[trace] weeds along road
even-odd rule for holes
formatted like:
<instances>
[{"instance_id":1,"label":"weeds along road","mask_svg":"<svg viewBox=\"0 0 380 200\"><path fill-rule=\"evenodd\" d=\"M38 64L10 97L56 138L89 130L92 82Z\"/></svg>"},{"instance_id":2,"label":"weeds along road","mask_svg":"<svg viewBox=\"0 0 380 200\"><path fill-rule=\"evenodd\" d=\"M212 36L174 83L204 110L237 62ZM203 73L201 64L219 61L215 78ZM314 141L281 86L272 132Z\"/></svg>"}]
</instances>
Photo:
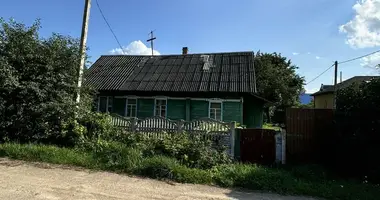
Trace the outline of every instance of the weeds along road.
<instances>
[{"instance_id":1,"label":"weeds along road","mask_svg":"<svg viewBox=\"0 0 380 200\"><path fill-rule=\"evenodd\" d=\"M112 173L102 172L93 172L81 169L40 163L28 163L21 161L13 161L8 159L0 158L0 199L9 200L91 200L97 199L106 200L118 200L122 199L145 200L151 199L160 200L178 199L179 200L209 199L218 200L234 199L243 200L306 200L311 198L293 197L285 197L280 195L242 192L226 189L201 185L181 184L171 184L164 182L148 179L131 177Z\"/></svg>"}]
</instances>

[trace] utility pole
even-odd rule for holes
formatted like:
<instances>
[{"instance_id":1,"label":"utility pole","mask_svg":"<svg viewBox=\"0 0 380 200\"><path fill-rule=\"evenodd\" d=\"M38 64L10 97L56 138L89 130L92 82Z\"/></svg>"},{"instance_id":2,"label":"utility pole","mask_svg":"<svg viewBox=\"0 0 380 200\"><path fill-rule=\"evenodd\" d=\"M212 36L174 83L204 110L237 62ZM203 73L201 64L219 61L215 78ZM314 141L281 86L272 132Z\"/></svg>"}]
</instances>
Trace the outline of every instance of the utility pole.
<instances>
[{"instance_id":1,"label":"utility pole","mask_svg":"<svg viewBox=\"0 0 380 200\"><path fill-rule=\"evenodd\" d=\"M335 61L334 66L335 66L334 79L334 98L333 107L335 110L336 106L336 102L337 90L337 86L338 70L338 61Z\"/></svg>"},{"instance_id":2,"label":"utility pole","mask_svg":"<svg viewBox=\"0 0 380 200\"><path fill-rule=\"evenodd\" d=\"M76 101L78 104L80 101L80 90L82 83L82 79L85 62L86 44L87 39L88 25L90 13L91 4L91 0L85 0L85 4L84 9L82 27L81 35L80 48L80 56L81 56L80 60L79 73L77 87L78 85L78 91Z\"/></svg>"},{"instance_id":3,"label":"utility pole","mask_svg":"<svg viewBox=\"0 0 380 200\"><path fill-rule=\"evenodd\" d=\"M342 71L340 71L340 84L342 81Z\"/></svg>"},{"instance_id":4,"label":"utility pole","mask_svg":"<svg viewBox=\"0 0 380 200\"><path fill-rule=\"evenodd\" d=\"M155 36L154 38L153 31L151 31L150 34L151 38L150 36L150 39L147 40L147 42L151 42L151 44L152 56L154 56L154 51L153 42L156 38Z\"/></svg>"}]
</instances>

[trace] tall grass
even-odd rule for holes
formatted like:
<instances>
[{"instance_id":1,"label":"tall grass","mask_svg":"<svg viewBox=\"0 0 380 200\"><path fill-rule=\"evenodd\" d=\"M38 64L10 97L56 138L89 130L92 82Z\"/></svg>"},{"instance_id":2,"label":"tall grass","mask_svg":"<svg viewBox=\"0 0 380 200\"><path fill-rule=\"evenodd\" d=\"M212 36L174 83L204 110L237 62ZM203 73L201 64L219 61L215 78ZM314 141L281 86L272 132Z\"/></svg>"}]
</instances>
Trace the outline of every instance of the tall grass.
<instances>
[{"instance_id":1,"label":"tall grass","mask_svg":"<svg viewBox=\"0 0 380 200\"><path fill-rule=\"evenodd\" d=\"M268 168L255 165L241 164L229 164L217 165L210 169L206 169L190 168L180 163L177 159L159 155L144 156L141 149L128 147L118 144L104 146L101 150L93 151L89 151L78 149L59 148L54 146L38 145L31 144L27 145L13 144L0 144L0 156L31 161L36 161L59 164L63 164L110 171L121 172L161 179L168 179L180 182L187 183L213 184L225 187L239 187L256 190L268 191L283 194L308 195L330 199L355 199L377 200L380 196L380 187L368 184L354 182L326 180L324 177L314 177L309 179L307 175L288 171L281 169Z\"/></svg>"}]
</instances>

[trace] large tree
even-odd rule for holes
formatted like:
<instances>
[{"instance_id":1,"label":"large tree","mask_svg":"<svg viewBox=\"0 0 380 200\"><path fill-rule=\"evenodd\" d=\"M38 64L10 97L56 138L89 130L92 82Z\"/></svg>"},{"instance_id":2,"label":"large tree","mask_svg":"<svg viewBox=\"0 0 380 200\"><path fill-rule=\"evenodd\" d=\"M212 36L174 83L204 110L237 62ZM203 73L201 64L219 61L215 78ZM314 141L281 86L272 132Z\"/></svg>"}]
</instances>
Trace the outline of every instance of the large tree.
<instances>
[{"instance_id":1,"label":"large tree","mask_svg":"<svg viewBox=\"0 0 380 200\"><path fill-rule=\"evenodd\" d=\"M255 57L254 64L257 78L256 82L259 95L272 102L271 105L278 109L284 109L296 105L299 100L299 96L303 90L304 78L300 76L296 73L297 66L293 65L290 60L280 54L274 53L264 53L258 52Z\"/></svg>"},{"instance_id":2,"label":"large tree","mask_svg":"<svg viewBox=\"0 0 380 200\"><path fill-rule=\"evenodd\" d=\"M76 105L74 100L77 89L76 84L78 75L79 53L79 44L78 40L70 37L54 34L48 38L41 38L38 33L41 24L37 21L31 26L26 26L13 20L7 21L0 19L0 135L0 139L8 139L21 141L32 141L50 137L62 133L63 128L68 121L74 117Z\"/></svg>"}]
</instances>

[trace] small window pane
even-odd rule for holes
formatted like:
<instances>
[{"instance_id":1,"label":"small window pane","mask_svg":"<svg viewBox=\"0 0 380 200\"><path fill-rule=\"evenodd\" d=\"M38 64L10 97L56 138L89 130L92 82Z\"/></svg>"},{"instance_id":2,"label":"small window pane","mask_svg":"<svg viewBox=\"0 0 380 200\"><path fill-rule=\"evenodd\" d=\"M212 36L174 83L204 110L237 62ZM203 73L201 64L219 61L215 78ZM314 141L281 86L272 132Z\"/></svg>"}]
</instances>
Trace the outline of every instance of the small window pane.
<instances>
[{"instance_id":1,"label":"small window pane","mask_svg":"<svg viewBox=\"0 0 380 200\"><path fill-rule=\"evenodd\" d=\"M128 104L136 104L136 102L137 104L136 99L128 99Z\"/></svg>"},{"instance_id":2,"label":"small window pane","mask_svg":"<svg viewBox=\"0 0 380 200\"><path fill-rule=\"evenodd\" d=\"M156 100L155 103L156 101L155 111L155 115L158 116L162 117L166 117L166 100Z\"/></svg>"},{"instance_id":3,"label":"small window pane","mask_svg":"<svg viewBox=\"0 0 380 200\"><path fill-rule=\"evenodd\" d=\"M108 110L107 108L108 112L112 112L113 108L112 110L113 106L113 98L112 97L108 97Z\"/></svg>"},{"instance_id":4,"label":"small window pane","mask_svg":"<svg viewBox=\"0 0 380 200\"><path fill-rule=\"evenodd\" d=\"M128 99L127 102L127 117L136 117L137 109L137 100L135 99Z\"/></svg>"},{"instance_id":5,"label":"small window pane","mask_svg":"<svg viewBox=\"0 0 380 200\"><path fill-rule=\"evenodd\" d=\"M210 103L210 108L209 112L210 114L210 118L213 119L221 121L222 119L222 115L221 110L222 106L221 103Z\"/></svg>"}]
</instances>

